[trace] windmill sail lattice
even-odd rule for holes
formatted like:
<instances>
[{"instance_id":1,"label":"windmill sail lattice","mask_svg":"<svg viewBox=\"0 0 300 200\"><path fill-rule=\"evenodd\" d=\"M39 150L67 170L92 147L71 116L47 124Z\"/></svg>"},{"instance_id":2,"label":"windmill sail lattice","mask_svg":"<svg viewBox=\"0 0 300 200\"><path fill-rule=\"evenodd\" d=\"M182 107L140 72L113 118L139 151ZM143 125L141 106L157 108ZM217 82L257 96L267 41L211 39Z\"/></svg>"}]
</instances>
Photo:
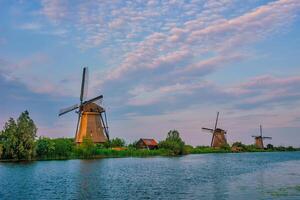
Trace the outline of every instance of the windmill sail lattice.
<instances>
[{"instance_id":1,"label":"windmill sail lattice","mask_svg":"<svg viewBox=\"0 0 300 200\"><path fill-rule=\"evenodd\" d=\"M88 83L88 69L86 66L83 71L80 94L80 103L61 110L59 112L59 116L63 115L74 110L77 110L78 116L76 129L75 140L76 143L82 143L85 138L91 138L94 143L103 143L109 140L108 126L107 123L106 113L104 108L97 103L103 100L103 94L88 100L86 100L87 95Z\"/></svg>"},{"instance_id":2,"label":"windmill sail lattice","mask_svg":"<svg viewBox=\"0 0 300 200\"><path fill-rule=\"evenodd\" d=\"M256 148L260 149L264 149L264 145L263 140L266 139L272 139L272 137L268 137L264 136L263 135L262 125L260 125L260 135L252 136L252 138L253 136L255 140L255 144Z\"/></svg>"},{"instance_id":3,"label":"windmill sail lattice","mask_svg":"<svg viewBox=\"0 0 300 200\"><path fill-rule=\"evenodd\" d=\"M217 115L215 123L214 129L208 128L203 127L202 130L208 132L212 133L211 147L218 148L223 147L221 146L227 145L227 140L226 136L227 132L225 130L218 128L219 112L217 112Z\"/></svg>"}]
</instances>

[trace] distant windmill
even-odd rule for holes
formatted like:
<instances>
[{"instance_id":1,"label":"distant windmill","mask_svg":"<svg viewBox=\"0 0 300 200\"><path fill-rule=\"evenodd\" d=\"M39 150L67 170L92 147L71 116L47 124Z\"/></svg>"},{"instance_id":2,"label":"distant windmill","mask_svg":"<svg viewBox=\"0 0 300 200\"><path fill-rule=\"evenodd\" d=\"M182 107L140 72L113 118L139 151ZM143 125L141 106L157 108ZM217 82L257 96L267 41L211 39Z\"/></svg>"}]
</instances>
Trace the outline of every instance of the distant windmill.
<instances>
[{"instance_id":1,"label":"distant windmill","mask_svg":"<svg viewBox=\"0 0 300 200\"><path fill-rule=\"evenodd\" d=\"M109 140L107 121L105 109L100 105L103 98L103 95L98 96L89 100L85 100L87 95L88 69L86 66L83 70L80 97L80 103L61 110L59 112L59 116L63 115L71 111L75 110L78 114L78 118L75 139L75 143L82 143L84 138L88 137L92 139L94 143L103 143Z\"/></svg>"},{"instance_id":2,"label":"distant windmill","mask_svg":"<svg viewBox=\"0 0 300 200\"><path fill-rule=\"evenodd\" d=\"M218 148L219 148L227 144L227 140L225 134L227 134L228 133L224 130L219 128L217 128L219 116L219 112L217 112L217 116L214 129L208 128L202 128L202 130L207 131L211 133L212 133L211 147Z\"/></svg>"},{"instance_id":3,"label":"distant windmill","mask_svg":"<svg viewBox=\"0 0 300 200\"><path fill-rule=\"evenodd\" d=\"M256 148L263 149L264 147L263 140L266 139L272 139L272 137L264 137L262 131L262 125L260 125L260 135L258 136L251 136L255 138L255 144Z\"/></svg>"}]
</instances>

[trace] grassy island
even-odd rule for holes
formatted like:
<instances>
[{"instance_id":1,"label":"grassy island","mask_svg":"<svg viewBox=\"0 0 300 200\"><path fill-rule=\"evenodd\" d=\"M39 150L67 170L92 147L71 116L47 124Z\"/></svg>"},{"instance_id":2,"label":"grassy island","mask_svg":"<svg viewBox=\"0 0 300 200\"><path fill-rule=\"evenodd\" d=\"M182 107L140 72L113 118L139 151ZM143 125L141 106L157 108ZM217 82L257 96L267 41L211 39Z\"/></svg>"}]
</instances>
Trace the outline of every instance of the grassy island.
<instances>
[{"instance_id":1,"label":"grassy island","mask_svg":"<svg viewBox=\"0 0 300 200\"><path fill-rule=\"evenodd\" d=\"M74 143L74 138L57 138L53 139L45 137L39 137L38 139L36 135L37 129L33 121L29 116L29 112L25 111L19 117L16 121L12 118L5 124L4 128L0 133L0 161L11 161L34 160L49 160L72 159L88 159L114 157L136 157L159 156L173 156L191 154L218 153L245 152L263 152L286 151L298 151L300 150L292 147L275 147L269 143L265 149L258 149L253 145L246 145L236 141L232 146L227 145L217 149L206 146L199 146L195 147L188 145L182 140L178 131L174 130L169 131L165 140L159 142L158 149L151 150L145 149L139 149L136 142L127 145L123 139L115 138L102 144L94 144L91 138L85 138L82 144L78 145Z\"/></svg>"}]
</instances>

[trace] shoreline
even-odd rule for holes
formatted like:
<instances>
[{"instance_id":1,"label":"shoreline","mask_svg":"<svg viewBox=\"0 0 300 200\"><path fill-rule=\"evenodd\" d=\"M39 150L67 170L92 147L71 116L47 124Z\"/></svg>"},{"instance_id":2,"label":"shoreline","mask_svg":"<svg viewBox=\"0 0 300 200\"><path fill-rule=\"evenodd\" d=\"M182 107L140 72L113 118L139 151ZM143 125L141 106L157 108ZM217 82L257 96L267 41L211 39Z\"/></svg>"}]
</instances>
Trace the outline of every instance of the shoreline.
<instances>
[{"instance_id":1,"label":"shoreline","mask_svg":"<svg viewBox=\"0 0 300 200\"><path fill-rule=\"evenodd\" d=\"M222 151L202 152L194 153L190 153L179 155L166 155L162 154L152 155L105 155L95 155L87 157L80 157L72 156L68 157L44 158L39 158L28 160L8 159L2 159L1 158L0 163L21 163L25 162L46 161L56 161L77 160L94 160L112 158L142 158L161 157L165 157L169 158L180 157L189 155L206 154L233 154L254 153L277 153L282 152L280 153L289 152L300 152L300 150L292 151L269 151L263 150L261 151L242 151L238 152L228 151L229 152ZM148 150L146 151L150 151L152 150Z\"/></svg>"}]
</instances>

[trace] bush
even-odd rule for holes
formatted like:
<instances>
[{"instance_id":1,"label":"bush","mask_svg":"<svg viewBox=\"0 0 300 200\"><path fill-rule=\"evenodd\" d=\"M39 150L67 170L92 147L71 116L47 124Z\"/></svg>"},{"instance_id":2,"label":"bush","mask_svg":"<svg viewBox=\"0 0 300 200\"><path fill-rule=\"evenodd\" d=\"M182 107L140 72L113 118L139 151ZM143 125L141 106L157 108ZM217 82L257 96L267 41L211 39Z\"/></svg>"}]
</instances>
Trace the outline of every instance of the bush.
<instances>
[{"instance_id":1,"label":"bush","mask_svg":"<svg viewBox=\"0 0 300 200\"><path fill-rule=\"evenodd\" d=\"M55 149L54 152L54 156L58 158L68 158L72 155L75 144L73 139L65 138L55 138L57 139L53 139Z\"/></svg>"},{"instance_id":2,"label":"bush","mask_svg":"<svg viewBox=\"0 0 300 200\"><path fill-rule=\"evenodd\" d=\"M0 159L2 159L3 150L3 146L0 142Z\"/></svg>"},{"instance_id":3,"label":"bush","mask_svg":"<svg viewBox=\"0 0 300 200\"><path fill-rule=\"evenodd\" d=\"M36 142L36 149L37 157L42 158L51 158L55 156L55 142L49 138L45 137L39 137L39 138Z\"/></svg>"},{"instance_id":4,"label":"bush","mask_svg":"<svg viewBox=\"0 0 300 200\"><path fill-rule=\"evenodd\" d=\"M92 138L88 137L85 137L83 140L82 144L81 144L76 147L77 155L82 156L85 158L89 158L95 155L96 153L96 146L93 142Z\"/></svg>"},{"instance_id":5,"label":"bush","mask_svg":"<svg viewBox=\"0 0 300 200\"><path fill-rule=\"evenodd\" d=\"M114 139L107 141L103 144L104 148L120 147L124 147L125 145L125 140L124 140L120 138L114 138Z\"/></svg>"},{"instance_id":6,"label":"bush","mask_svg":"<svg viewBox=\"0 0 300 200\"><path fill-rule=\"evenodd\" d=\"M246 151L247 149L246 145L240 142L236 142L232 144L232 148L236 148L240 151Z\"/></svg>"},{"instance_id":7,"label":"bush","mask_svg":"<svg viewBox=\"0 0 300 200\"><path fill-rule=\"evenodd\" d=\"M166 140L159 142L158 147L159 145L159 148L170 150L170 154L173 155L180 155L185 154L184 148L185 146L185 144L180 137L180 135L178 131L176 130L171 130L170 132L169 130Z\"/></svg>"}]
</instances>

